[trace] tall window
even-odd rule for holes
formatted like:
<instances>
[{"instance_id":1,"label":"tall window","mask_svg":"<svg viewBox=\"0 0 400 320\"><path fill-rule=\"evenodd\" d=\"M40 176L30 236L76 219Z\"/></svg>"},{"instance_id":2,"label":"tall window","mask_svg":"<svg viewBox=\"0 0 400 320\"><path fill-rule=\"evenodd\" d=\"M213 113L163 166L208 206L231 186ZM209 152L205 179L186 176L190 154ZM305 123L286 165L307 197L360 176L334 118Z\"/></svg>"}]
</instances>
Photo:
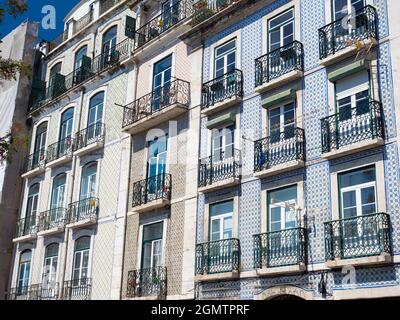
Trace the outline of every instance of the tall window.
<instances>
[{"instance_id":1,"label":"tall window","mask_svg":"<svg viewBox=\"0 0 400 320\"><path fill-rule=\"evenodd\" d=\"M43 160L44 158L44 152L46 145L47 133L47 129L48 123L44 122L38 126L36 130L35 142L34 147L34 154L33 163L36 164Z\"/></svg>"},{"instance_id":2,"label":"tall window","mask_svg":"<svg viewBox=\"0 0 400 320\"><path fill-rule=\"evenodd\" d=\"M143 226L142 254L142 264L141 268L144 269L154 268L162 265L162 249L163 227L163 222L159 222L152 224Z\"/></svg>"},{"instance_id":3,"label":"tall window","mask_svg":"<svg viewBox=\"0 0 400 320\"><path fill-rule=\"evenodd\" d=\"M29 189L27 201L26 212L26 217L32 217L36 216L38 208L39 188L39 184L37 183L33 185L29 188Z\"/></svg>"},{"instance_id":4,"label":"tall window","mask_svg":"<svg viewBox=\"0 0 400 320\"><path fill-rule=\"evenodd\" d=\"M222 160L230 158L234 156L234 130L236 126L232 125L227 127L221 128L217 128L212 130L212 157L214 162L222 161Z\"/></svg>"},{"instance_id":5,"label":"tall window","mask_svg":"<svg viewBox=\"0 0 400 320\"><path fill-rule=\"evenodd\" d=\"M51 209L64 208L65 206L65 199L66 179L66 175L67 174L64 173L57 175L53 180L51 199Z\"/></svg>"},{"instance_id":6,"label":"tall window","mask_svg":"<svg viewBox=\"0 0 400 320\"><path fill-rule=\"evenodd\" d=\"M46 247L45 252L44 265L43 263L42 285L46 288L54 288L55 285L57 280L58 255L59 249L59 244L57 243L52 243Z\"/></svg>"},{"instance_id":7,"label":"tall window","mask_svg":"<svg viewBox=\"0 0 400 320\"><path fill-rule=\"evenodd\" d=\"M153 79L153 109L157 110L164 105L168 105L169 99L169 94L171 78L172 74L171 75L172 69L172 55L169 56L154 64Z\"/></svg>"},{"instance_id":8,"label":"tall window","mask_svg":"<svg viewBox=\"0 0 400 320\"><path fill-rule=\"evenodd\" d=\"M217 241L225 239L230 239L233 235L232 230L233 232L233 199L228 201L210 205L210 241Z\"/></svg>"},{"instance_id":9,"label":"tall window","mask_svg":"<svg viewBox=\"0 0 400 320\"><path fill-rule=\"evenodd\" d=\"M220 46L215 49L215 55L214 68L215 78L220 77L227 73L235 70L236 66L236 40L234 39Z\"/></svg>"},{"instance_id":10,"label":"tall window","mask_svg":"<svg viewBox=\"0 0 400 320\"><path fill-rule=\"evenodd\" d=\"M158 192L162 191L162 188L165 177L167 156L167 135L161 137L157 137L152 141L149 142L148 151L148 169L147 173L148 183L148 196L151 197L152 195L156 196Z\"/></svg>"},{"instance_id":11,"label":"tall window","mask_svg":"<svg viewBox=\"0 0 400 320\"><path fill-rule=\"evenodd\" d=\"M365 168L340 174L339 177L340 194L341 214L341 218L350 218L364 215L374 213L377 211L376 191L376 179L375 166Z\"/></svg>"},{"instance_id":12,"label":"tall window","mask_svg":"<svg viewBox=\"0 0 400 320\"><path fill-rule=\"evenodd\" d=\"M104 92L99 92L90 99L89 106L88 118L87 129L87 138L89 141L101 135L102 125L103 113L104 103L104 99L105 95Z\"/></svg>"},{"instance_id":13,"label":"tall window","mask_svg":"<svg viewBox=\"0 0 400 320\"><path fill-rule=\"evenodd\" d=\"M351 14L352 13L352 8L354 8L353 10L356 11L364 7L365 5L365 0L332 0L333 13L333 17L332 17L334 21L337 20L341 19L347 15Z\"/></svg>"},{"instance_id":14,"label":"tall window","mask_svg":"<svg viewBox=\"0 0 400 320\"><path fill-rule=\"evenodd\" d=\"M75 60L74 67L75 65L75 70L78 70L82 65L82 61L84 56L87 56L87 46L83 46L76 52L75 56Z\"/></svg>"},{"instance_id":15,"label":"tall window","mask_svg":"<svg viewBox=\"0 0 400 320\"><path fill-rule=\"evenodd\" d=\"M268 52L273 51L281 47L289 44L294 41L294 11L295 10L291 9L273 18L268 21Z\"/></svg>"},{"instance_id":16,"label":"tall window","mask_svg":"<svg viewBox=\"0 0 400 320\"><path fill-rule=\"evenodd\" d=\"M71 148L72 144L71 135L72 137L73 124L74 108L70 108L68 109L62 113L61 118L59 138L59 143L58 147L59 149L58 151L59 155L64 155Z\"/></svg>"},{"instance_id":17,"label":"tall window","mask_svg":"<svg viewBox=\"0 0 400 320\"><path fill-rule=\"evenodd\" d=\"M56 78L56 74L60 74L61 73L62 63L60 62L56 64L50 69L49 83L49 87L52 87L54 84Z\"/></svg>"},{"instance_id":18,"label":"tall window","mask_svg":"<svg viewBox=\"0 0 400 320\"><path fill-rule=\"evenodd\" d=\"M268 228L270 232L278 231L298 227L298 218L297 213L295 209L295 205L297 204L297 186L288 187L268 192L268 222Z\"/></svg>"},{"instance_id":19,"label":"tall window","mask_svg":"<svg viewBox=\"0 0 400 320\"><path fill-rule=\"evenodd\" d=\"M117 42L117 26L114 26L109 29L104 33L102 41L102 52L105 56L106 57L110 57L115 46L116 46Z\"/></svg>"},{"instance_id":20,"label":"tall window","mask_svg":"<svg viewBox=\"0 0 400 320\"><path fill-rule=\"evenodd\" d=\"M22 295L27 293L27 288L29 284L31 265L31 257L32 253L31 250L26 250L21 253L20 259L17 284L17 291L18 295Z\"/></svg>"},{"instance_id":21,"label":"tall window","mask_svg":"<svg viewBox=\"0 0 400 320\"><path fill-rule=\"evenodd\" d=\"M92 162L83 167L82 174L81 182L80 199L81 200L87 199L91 197L95 197L96 193L96 186L97 168L97 164L96 162Z\"/></svg>"},{"instance_id":22,"label":"tall window","mask_svg":"<svg viewBox=\"0 0 400 320\"><path fill-rule=\"evenodd\" d=\"M72 275L73 285L76 286L80 285L81 283L85 284L86 280L89 276L89 267L90 245L91 240L89 236L83 236L75 241L74 255L73 270Z\"/></svg>"},{"instance_id":23,"label":"tall window","mask_svg":"<svg viewBox=\"0 0 400 320\"><path fill-rule=\"evenodd\" d=\"M162 3L163 29L164 30L168 29L171 26L177 23L179 19L179 0L167 0Z\"/></svg>"}]
</instances>

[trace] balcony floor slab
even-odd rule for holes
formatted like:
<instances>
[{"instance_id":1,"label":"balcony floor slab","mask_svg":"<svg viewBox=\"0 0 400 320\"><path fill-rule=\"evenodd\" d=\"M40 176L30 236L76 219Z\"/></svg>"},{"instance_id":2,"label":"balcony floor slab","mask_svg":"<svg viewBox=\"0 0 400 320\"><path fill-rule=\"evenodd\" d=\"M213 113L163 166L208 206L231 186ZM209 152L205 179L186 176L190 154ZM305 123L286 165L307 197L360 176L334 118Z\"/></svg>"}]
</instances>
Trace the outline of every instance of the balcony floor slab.
<instances>
[{"instance_id":1,"label":"balcony floor slab","mask_svg":"<svg viewBox=\"0 0 400 320\"><path fill-rule=\"evenodd\" d=\"M141 213L150 211L161 208L166 208L164 207L170 206L170 200L166 199L158 199L141 205L140 206L132 207L132 211L134 212Z\"/></svg>"},{"instance_id":2,"label":"balcony floor slab","mask_svg":"<svg viewBox=\"0 0 400 320\"><path fill-rule=\"evenodd\" d=\"M208 116L215 113L226 109L241 102L242 102L242 97L238 96L234 96L225 100L214 104L214 105L207 108L202 109L201 113L206 116Z\"/></svg>"},{"instance_id":3,"label":"balcony floor slab","mask_svg":"<svg viewBox=\"0 0 400 320\"><path fill-rule=\"evenodd\" d=\"M39 236L46 237L46 236L50 236L55 234L64 232L65 228L64 226L58 226L60 227L56 227L46 230L40 231L36 234Z\"/></svg>"},{"instance_id":4,"label":"balcony floor slab","mask_svg":"<svg viewBox=\"0 0 400 320\"><path fill-rule=\"evenodd\" d=\"M325 263L326 267L331 268L329 269L339 268L350 265L353 266L381 265L393 263L393 257L389 254L385 253L380 255L374 256L345 259L336 258L335 260L326 261Z\"/></svg>"},{"instance_id":5,"label":"balcony floor slab","mask_svg":"<svg viewBox=\"0 0 400 320\"><path fill-rule=\"evenodd\" d=\"M71 223L70 223L66 225L66 228L74 229L75 228L81 228L93 225L97 223L97 219L89 218L75 222Z\"/></svg>"},{"instance_id":6,"label":"balcony floor slab","mask_svg":"<svg viewBox=\"0 0 400 320\"><path fill-rule=\"evenodd\" d=\"M241 179L239 178L232 177L232 178L225 179L221 181L215 182L209 185L197 188L199 193L204 193L211 192L217 190L234 186L239 184Z\"/></svg>"},{"instance_id":7,"label":"balcony floor slab","mask_svg":"<svg viewBox=\"0 0 400 320\"><path fill-rule=\"evenodd\" d=\"M373 148L384 145L384 139L380 138L374 138L376 139L367 140L356 143L351 144L338 149L326 153L322 153L321 157L325 159L329 160L355 153L365 150Z\"/></svg>"},{"instance_id":8,"label":"balcony floor slab","mask_svg":"<svg viewBox=\"0 0 400 320\"><path fill-rule=\"evenodd\" d=\"M65 164L72 160L72 155L66 155L47 163L46 164L47 167L52 168Z\"/></svg>"},{"instance_id":9,"label":"balcony floor slab","mask_svg":"<svg viewBox=\"0 0 400 320\"><path fill-rule=\"evenodd\" d=\"M36 232L35 234L31 234L19 237L13 239L13 243L27 242L30 241L36 240L37 236Z\"/></svg>"},{"instance_id":10,"label":"balcony floor slab","mask_svg":"<svg viewBox=\"0 0 400 320\"><path fill-rule=\"evenodd\" d=\"M76 150L74 153L75 156L79 156L80 157L87 154L99 149L101 149L104 145L104 141L96 141L83 148Z\"/></svg>"},{"instance_id":11,"label":"balcony floor slab","mask_svg":"<svg viewBox=\"0 0 400 320\"><path fill-rule=\"evenodd\" d=\"M295 160L289 162L270 167L269 169L262 170L262 171L254 173L254 177L261 179L267 177L274 175L279 174L283 172L289 171L297 169L304 167L304 161L302 160Z\"/></svg>"},{"instance_id":12,"label":"balcony floor slab","mask_svg":"<svg viewBox=\"0 0 400 320\"><path fill-rule=\"evenodd\" d=\"M261 268L256 270L257 275L260 276L265 276L283 274L301 273L306 271L307 269L306 265L303 263L302 263L294 265L277 267Z\"/></svg>"},{"instance_id":13,"label":"balcony floor slab","mask_svg":"<svg viewBox=\"0 0 400 320\"><path fill-rule=\"evenodd\" d=\"M303 71L298 70L294 70L290 72L270 81L256 87L255 91L259 93L262 93L268 90L271 90L278 87L286 84L292 81L299 79L303 76Z\"/></svg>"},{"instance_id":14,"label":"balcony floor slab","mask_svg":"<svg viewBox=\"0 0 400 320\"><path fill-rule=\"evenodd\" d=\"M228 280L237 279L240 277L240 273L237 271L230 271L232 272L228 272L218 273L208 274L196 275L195 277L195 281L198 282L218 281L223 280Z\"/></svg>"}]
</instances>

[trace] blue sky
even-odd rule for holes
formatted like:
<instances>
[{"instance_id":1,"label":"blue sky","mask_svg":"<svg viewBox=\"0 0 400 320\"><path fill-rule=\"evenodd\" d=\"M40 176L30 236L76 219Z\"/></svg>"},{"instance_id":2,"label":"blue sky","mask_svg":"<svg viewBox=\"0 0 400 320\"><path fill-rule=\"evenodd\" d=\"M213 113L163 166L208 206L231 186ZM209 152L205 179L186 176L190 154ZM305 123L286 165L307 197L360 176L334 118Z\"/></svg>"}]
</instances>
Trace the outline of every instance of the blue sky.
<instances>
[{"instance_id":1,"label":"blue sky","mask_svg":"<svg viewBox=\"0 0 400 320\"><path fill-rule=\"evenodd\" d=\"M41 12L42 12L42 8L46 5L53 5L56 9L56 30L46 30L40 27L39 35L40 39L52 40L59 34L63 31L63 20L66 15L80 0L28 0L28 11L21 15L15 20L11 17L7 15L4 17L3 22L0 26L0 38L2 38L6 35L16 27L23 22L27 20L32 21L36 21L41 22L44 16Z\"/></svg>"}]
</instances>

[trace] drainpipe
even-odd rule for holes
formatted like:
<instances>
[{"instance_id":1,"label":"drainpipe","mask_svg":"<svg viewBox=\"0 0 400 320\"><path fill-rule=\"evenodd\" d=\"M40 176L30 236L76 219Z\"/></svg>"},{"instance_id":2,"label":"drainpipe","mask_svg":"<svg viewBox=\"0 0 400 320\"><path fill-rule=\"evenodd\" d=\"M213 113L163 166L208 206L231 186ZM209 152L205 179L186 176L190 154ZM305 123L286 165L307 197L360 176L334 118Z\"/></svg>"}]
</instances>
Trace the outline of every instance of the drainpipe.
<instances>
[{"instance_id":1,"label":"drainpipe","mask_svg":"<svg viewBox=\"0 0 400 320\"><path fill-rule=\"evenodd\" d=\"M65 250L64 252L62 269L61 280L61 296L63 292L64 283L66 280L65 278L67 262L68 253L69 239L70 232L73 232L67 227L64 233L64 246ZM69 191L68 203L73 203L73 195L75 180L75 176L77 160L77 156L72 156L71 175L71 179L68 191ZM85 90L86 89L82 88L80 94L78 109L77 128L76 132L80 132L80 127L83 105Z\"/></svg>"}]
</instances>

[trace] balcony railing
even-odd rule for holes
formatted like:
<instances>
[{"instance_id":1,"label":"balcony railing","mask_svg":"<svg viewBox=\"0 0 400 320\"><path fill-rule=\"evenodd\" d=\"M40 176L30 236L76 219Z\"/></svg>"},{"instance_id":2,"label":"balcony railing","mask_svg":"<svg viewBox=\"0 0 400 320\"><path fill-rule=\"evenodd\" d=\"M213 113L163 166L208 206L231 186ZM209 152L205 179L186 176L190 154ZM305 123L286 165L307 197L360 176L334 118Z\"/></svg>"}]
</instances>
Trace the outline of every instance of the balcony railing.
<instances>
[{"instance_id":1,"label":"balcony railing","mask_svg":"<svg viewBox=\"0 0 400 320\"><path fill-rule=\"evenodd\" d=\"M92 283L92 279L90 278L84 278L80 279L76 279L67 281L65 281L62 289L62 299L65 300L90 300L91 296Z\"/></svg>"},{"instance_id":2,"label":"balcony railing","mask_svg":"<svg viewBox=\"0 0 400 320\"><path fill-rule=\"evenodd\" d=\"M29 235L33 235L37 233L36 215L30 215L19 220L16 225L15 238L17 238Z\"/></svg>"},{"instance_id":3,"label":"balcony railing","mask_svg":"<svg viewBox=\"0 0 400 320\"><path fill-rule=\"evenodd\" d=\"M256 269L263 268L277 267L293 265L297 265L301 263L306 263L306 228L294 228L284 230L255 235L254 236L254 265Z\"/></svg>"},{"instance_id":4,"label":"balcony railing","mask_svg":"<svg viewBox=\"0 0 400 320\"><path fill-rule=\"evenodd\" d=\"M91 125L84 129L77 132L75 136L74 147L74 151L76 151L84 148L94 143L99 142L104 142L105 134L105 124L100 122Z\"/></svg>"},{"instance_id":5,"label":"balcony railing","mask_svg":"<svg viewBox=\"0 0 400 320\"><path fill-rule=\"evenodd\" d=\"M103 53L99 55L93 59L91 74L98 74L103 71L114 66L129 57L132 51L132 40L128 38L112 47L107 50L103 50Z\"/></svg>"},{"instance_id":6,"label":"balcony railing","mask_svg":"<svg viewBox=\"0 0 400 320\"><path fill-rule=\"evenodd\" d=\"M153 268L145 269L129 271L128 275L127 292L127 298L144 297L152 296L160 298L166 298L167 288L167 271L166 267L155 267Z\"/></svg>"},{"instance_id":7,"label":"balcony railing","mask_svg":"<svg viewBox=\"0 0 400 320\"><path fill-rule=\"evenodd\" d=\"M32 154L25 159L23 172L26 173L30 171L34 170L40 167L44 167L44 165L46 161L46 153L45 148L43 148L38 151Z\"/></svg>"},{"instance_id":8,"label":"balcony railing","mask_svg":"<svg viewBox=\"0 0 400 320\"><path fill-rule=\"evenodd\" d=\"M257 87L276 79L293 71L303 71L304 59L303 44L297 41L291 43L268 53L256 59L255 60L255 86Z\"/></svg>"},{"instance_id":9,"label":"balcony railing","mask_svg":"<svg viewBox=\"0 0 400 320\"><path fill-rule=\"evenodd\" d=\"M132 207L136 207L153 201L161 199L170 200L171 198L171 174L164 173L134 183L132 190L133 194L132 197Z\"/></svg>"},{"instance_id":10,"label":"balcony railing","mask_svg":"<svg viewBox=\"0 0 400 320\"><path fill-rule=\"evenodd\" d=\"M56 228L63 228L67 221L67 210L64 208L54 208L47 211L40 213L39 217L38 228L39 231L45 231Z\"/></svg>"},{"instance_id":11,"label":"balcony railing","mask_svg":"<svg viewBox=\"0 0 400 320\"><path fill-rule=\"evenodd\" d=\"M124 0L101 0L100 3L100 15L104 14L106 12L114 6L118 4L120 2Z\"/></svg>"},{"instance_id":12,"label":"balcony railing","mask_svg":"<svg viewBox=\"0 0 400 320\"><path fill-rule=\"evenodd\" d=\"M238 239L224 239L226 240L215 241L199 244L196 245L195 257L196 261L196 275L200 275L217 273L232 272L239 272L240 264L240 243Z\"/></svg>"},{"instance_id":13,"label":"balcony railing","mask_svg":"<svg viewBox=\"0 0 400 320\"><path fill-rule=\"evenodd\" d=\"M196 2L193 6L192 24L193 26L197 25L211 17L229 6L238 0L201 0Z\"/></svg>"},{"instance_id":14,"label":"balcony railing","mask_svg":"<svg viewBox=\"0 0 400 320\"><path fill-rule=\"evenodd\" d=\"M328 56L333 55L337 52L351 46L355 45L358 41L362 41L371 38L378 40L378 28L377 23L378 19L376 9L369 5L352 14L331 23L319 29L319 45L320 59L328 58Z\"/></svg>"},{"instance_id":15,"label":"balcony railing","mask_svg":"<svg viewBox=\"0 0 400 320\"><path fill-rule=\"evenodd\" d=\"M255 141L254 148L254 172L259 172L270 168L274 166L284 164L293 161L305 161L305 137L304 130L300 128L291 128L275 135Z\"/></svg>"},{"instance_id":16,"label":"balcony railing","mask_svg":"<svg viewBox=\"0 0 400 320\"><path fill-rule=\"evenodd\" d=\"M81 18L75 21L73 27L73 34L75 34L81 31L82 30L93 21L93 10L91 10Z\"/></svg>"},{"instance_id":17,"label":"balcony railing","mask_svg":"<svg viewBox=\"0 0 400 320\"><path fill-rule=\"evenodd\" d=\"M235 69L234 71L227 73L220 77L214 79L208 82L203 84L202 89L202 109L207 108L212 106L227 99L234 97L243 97L243 75L241 70Z\"/></svg>"},{"instance_id":18,"label":"balcony railing","mask_svg":"<svg viewBox=\"0 0 400 320\"><path fill-rule=\"evenodd\" d=\"M374 101L370 101L356 107L345 109L331 116L321 119L322 151L323 154L358 142L380 138L384 138L383 113L381 103Z\"/></svg>"},{"instance_id":19,"label":"balcony railing","mask_svg":"<svg viewBox=\"0 0 400 320\"><path fill-rule=\"evenodd\" d=\"M337 259L335 258L344 259L374 256L385 254L392 254L391 224L389 215L385 213L376 213L355 217L347 218L330 222L326 222L324 226L325 234L325 255L327 261Z\"/></svg>"},{"instance_id":20,"label":"balcony railing","mask_svg":"<svg viewBox=\"0 0 400 320\"><path fill-rule=\"evenodd\" d=\"M229 152L223 152L218 156L214 155L200 160L199 163L199 176L198 187L204 187L208 185L231 178L240 178L241 158L241 150L234 149Z\"/></svg>"},{"instance_id":21,"label":"balcony railing","mask_svg":"<svg viewBox=\"0 0 400 320\"><path fill-rule=\"evenodd\" d=\"M9 292L7 294L7 300L41 300L42 289L40 284L36 284L34 285L26 286L22 286L14 288L11 288Z\"/></svg>"},{"instance_id":22,"label":"balcony railing","mask_svg":"<svg viewBox=\"0 0 400 320\"><path fill-rule=\"evenodd\" d=\"M181 21L190 16L191 12L191 0L180 0L164 11L159 15L154 18L141 27L136 31L136 49L140 48L151 40L156 38L165 32L170 29Z\"/></svg>"},{"instance_id":23,"label":"balcony railing","mask_svg":"<svg viewBox=\"0 0 400 320\"><path fill-rule=\"evenodd\" d=\"M70 204L68 208L68 223L74 223L88 219L92 221L96 221L98 213L98 199L93 197L87 198Z\"/></svg>"},{"instance_id":24,"label":"balcony railing","mask_svg":"<svg viewBox=\"0 0 400 320\"><path fill-rule=\"evenodd\" d=\"M186 81L178 79L175 80L163 86L125 106L124 108L123 121L123 128L124 128L156 113L170 106L177 104L187 107L189 106L190 96L190 83Z\"/></svg>"},{"instance_id":25,"label":"balcony railing","mask_svg":"<svg viewBox=\"0 0 400 320\"><path fill-rule=\"evenodd\" d=\"M70 137L68 137L55 143L49 146L47 150L47 162L51 162L68 155L71 155L73 148L73 139Z\"/></svg>"}]
</instances>

